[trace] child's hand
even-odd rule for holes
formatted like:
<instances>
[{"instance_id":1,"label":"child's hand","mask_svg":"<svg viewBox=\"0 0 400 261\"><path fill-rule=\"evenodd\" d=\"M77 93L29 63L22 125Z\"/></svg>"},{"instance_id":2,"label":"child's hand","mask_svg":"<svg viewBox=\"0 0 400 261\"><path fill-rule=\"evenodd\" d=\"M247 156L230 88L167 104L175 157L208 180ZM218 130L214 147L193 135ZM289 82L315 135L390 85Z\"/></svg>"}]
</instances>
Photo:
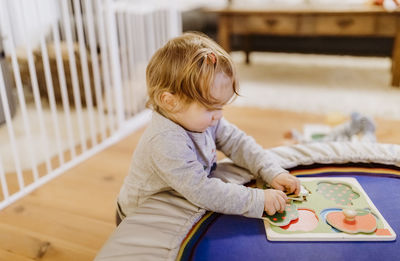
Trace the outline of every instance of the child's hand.
<instances>
[{"instance_id":1,"label":"child's hand","mask_svg":"<svg viewBox=\"0 0 400 261\"><path fill-rule=\"evenodd\" d=\"M264 209L268 215L273 215L277 212L281 213L285 210L287 198L286 194L281 191L273 189L266 189L268 190L264 190Z\"/></svg>"},{"instance_id":2,"label":"child's hand","mask_svg":"<svg viewBox=\"0 0 400 261\"><path fill-rule=\"evenodd\" d=\"M300 191L300 180L296 177L290 174L286 173L282 173L275 177L270 184L273 188L283 191L287 192L289 194L293 193L296 195L298 195Z\"/></svg>"}]
</instances>

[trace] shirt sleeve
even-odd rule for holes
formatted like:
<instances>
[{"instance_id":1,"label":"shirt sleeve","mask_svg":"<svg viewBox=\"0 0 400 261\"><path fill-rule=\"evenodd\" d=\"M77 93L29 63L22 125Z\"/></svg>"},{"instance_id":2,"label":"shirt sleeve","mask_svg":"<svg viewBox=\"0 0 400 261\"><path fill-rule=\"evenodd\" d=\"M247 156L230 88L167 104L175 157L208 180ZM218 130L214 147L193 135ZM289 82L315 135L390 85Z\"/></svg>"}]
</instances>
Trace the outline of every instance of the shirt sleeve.
<instances>
[{"instance_id":1,"label":"shirt sleeve","mask_svg":"<svg viewBox=\"0 0 400 261\"><path fill-rule=\"evenodd\" d=\"M152 163L152 172L159 176L162 180L192 203L198 206L209 210L226 214L230 214L241 215L249 217L260 218L264 209L264 194L262 190L229 183L224 183L221 179L208 177L201 164L197 159L195 151L191 148L185 135L174 134L172 135L154 137L150 144L152 153L150 156Z\"/></svg>"},{"instance_id":2,"label":"shirt sleeve","mask_svg":"<svg viewBox=\"0 0 400 261\"><path fill-rule=\"evenodd\" d=\"M269 157L265 150L250 136L249 136L232 124L222 118L219 122L216 127L215 133L216 147L234 162L238 166L248 169L256 178L260 176L265 181L269 183L278 175L282 173L288 173L285 169L281 168L273 158Z\"/></svg>"}]
</instances>

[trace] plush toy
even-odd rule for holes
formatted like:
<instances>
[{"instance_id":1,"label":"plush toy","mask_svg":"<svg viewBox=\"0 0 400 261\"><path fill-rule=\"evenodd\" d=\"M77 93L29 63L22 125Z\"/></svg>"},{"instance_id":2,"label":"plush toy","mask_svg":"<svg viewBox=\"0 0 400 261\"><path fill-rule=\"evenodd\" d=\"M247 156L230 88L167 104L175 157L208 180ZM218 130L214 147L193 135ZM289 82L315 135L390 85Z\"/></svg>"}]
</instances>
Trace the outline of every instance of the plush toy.
<instances>
[{"instance_id":1,"label":"plush toy","mask_svg":"<svg viewBox=\"0 0 400 261\"><path fill-rule=\"evenodd\" d=\"M363 141L372 142L376 142L376 137L375 133L376 129L373 119L369 117L356 112L353 112L350 116L351 119L348 121L338 125L332 128L326 125L315 125L309 124L304 126L304 132L303 134L294 129L284 134L285 139L293 143L323 142L332 141L350 141L356 139Z\"/></svg>"}]
</instances>

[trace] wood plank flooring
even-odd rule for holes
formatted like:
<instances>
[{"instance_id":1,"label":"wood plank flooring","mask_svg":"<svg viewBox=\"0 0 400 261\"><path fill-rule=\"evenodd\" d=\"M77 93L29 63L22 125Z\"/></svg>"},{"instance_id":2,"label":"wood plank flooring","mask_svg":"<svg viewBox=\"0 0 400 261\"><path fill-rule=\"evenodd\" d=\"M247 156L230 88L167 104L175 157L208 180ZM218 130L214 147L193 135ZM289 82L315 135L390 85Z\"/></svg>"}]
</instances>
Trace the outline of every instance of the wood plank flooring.
<instances>
[{"instance_id":1,"label":"wood plank flooring","mask_svg":"<svg viewBox=\"0 0 400 261\"><path fill-rule=\"evenodd\" d=\"M135 147L143 131L143 128L111 147L101 152L46 184L0 212L0 261L11 260L21 261L38 260L53 260L62 261L67 260L80 261L92 260L114 229L115 200L124 178L128 171L130 160ZM319 115L289 112L285 111L235 107L231 106L225 110L225 117L253 136L263 147L272 147L282 145L285 141L283 133L293 128L301 130L304 123L325 123L326 117ZM393 121L377 119L377 136L379 142L400 144L400 121Z\"/></svg>"}]
</instances>

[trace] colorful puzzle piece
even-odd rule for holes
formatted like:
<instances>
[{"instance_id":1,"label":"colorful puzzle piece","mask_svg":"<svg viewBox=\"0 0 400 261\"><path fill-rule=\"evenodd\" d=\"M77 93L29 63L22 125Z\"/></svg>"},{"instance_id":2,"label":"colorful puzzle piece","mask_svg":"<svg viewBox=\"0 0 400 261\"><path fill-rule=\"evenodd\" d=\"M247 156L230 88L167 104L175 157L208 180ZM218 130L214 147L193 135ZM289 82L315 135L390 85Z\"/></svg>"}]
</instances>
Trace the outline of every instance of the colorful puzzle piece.
<instances>
[{"instance_id":1,"label":"colorful puzzle piece","mask_svg":"<svg viewBox=\"0 0 400 261\"><path fill-rule=\"evenodd\" d=\"M336 211L328 213L326 217L326 221L333 227L341 231L352 234L361 233L370 233L374 232L377 228L377 224L375 216L368 211L364 210L349 211L345 209L346 210L340 211Z\"/></svg>"},{"instance_id":2,"label":"colorful puzzle piece","mask_svg":"<svg viewBox=\"0 0 400 261\"><path fill-rule=\"evenodd\" d=\"M338 204L340 205L347 206L351 206L352 204L352 200L359 198L359 194L354 191L353 191L351 187L345 184L339 183L323 182L319 182L318 185L317 192L321 193L326 199L333 201Z\"/></svg>"},{"instance_id":3,"label":"colorful puzzle piece","mask_svg":"<svg viewBox=\"0 0 400 261\"><path fill-rule=\"evenodd\" d=\"M301 231L305 232L314 230L318 225L319 220L317 216L314 212L314 211L306 209L298 209L299 216L297 220L292 220L289 224L285 226L281 226L281 228L286 230L289 231Z\"/></svg>"},{"instance_id":4,"label":"colorful puzzle piece","mask_svg":"<svg viewBox=\"0 0 400 261\"><path fill-rule=\"evenodd\" d=\"M290 200L301 201L302 201L306 200L309 194L309 191L302 185L300 185L300 191L298 195L293 194L289 194L287 195Z\"/></svg>"},{"instance_id":5,"label":"colorful puzzle piece","mask_svg":"<svg viewBox=\"0 0 400 261\"><path fill-rule=\"evenodd\" d=\"M284 212L282 213L277 213L271 216L267 215L264 211L264 216L263 214L264 219L266 219L272 224L276 226L284 226L288 225L291 221L297 219L298 217L298 213L297 206L294 204L287 204L287 205Z\"/></svg>"}]
</instances>

